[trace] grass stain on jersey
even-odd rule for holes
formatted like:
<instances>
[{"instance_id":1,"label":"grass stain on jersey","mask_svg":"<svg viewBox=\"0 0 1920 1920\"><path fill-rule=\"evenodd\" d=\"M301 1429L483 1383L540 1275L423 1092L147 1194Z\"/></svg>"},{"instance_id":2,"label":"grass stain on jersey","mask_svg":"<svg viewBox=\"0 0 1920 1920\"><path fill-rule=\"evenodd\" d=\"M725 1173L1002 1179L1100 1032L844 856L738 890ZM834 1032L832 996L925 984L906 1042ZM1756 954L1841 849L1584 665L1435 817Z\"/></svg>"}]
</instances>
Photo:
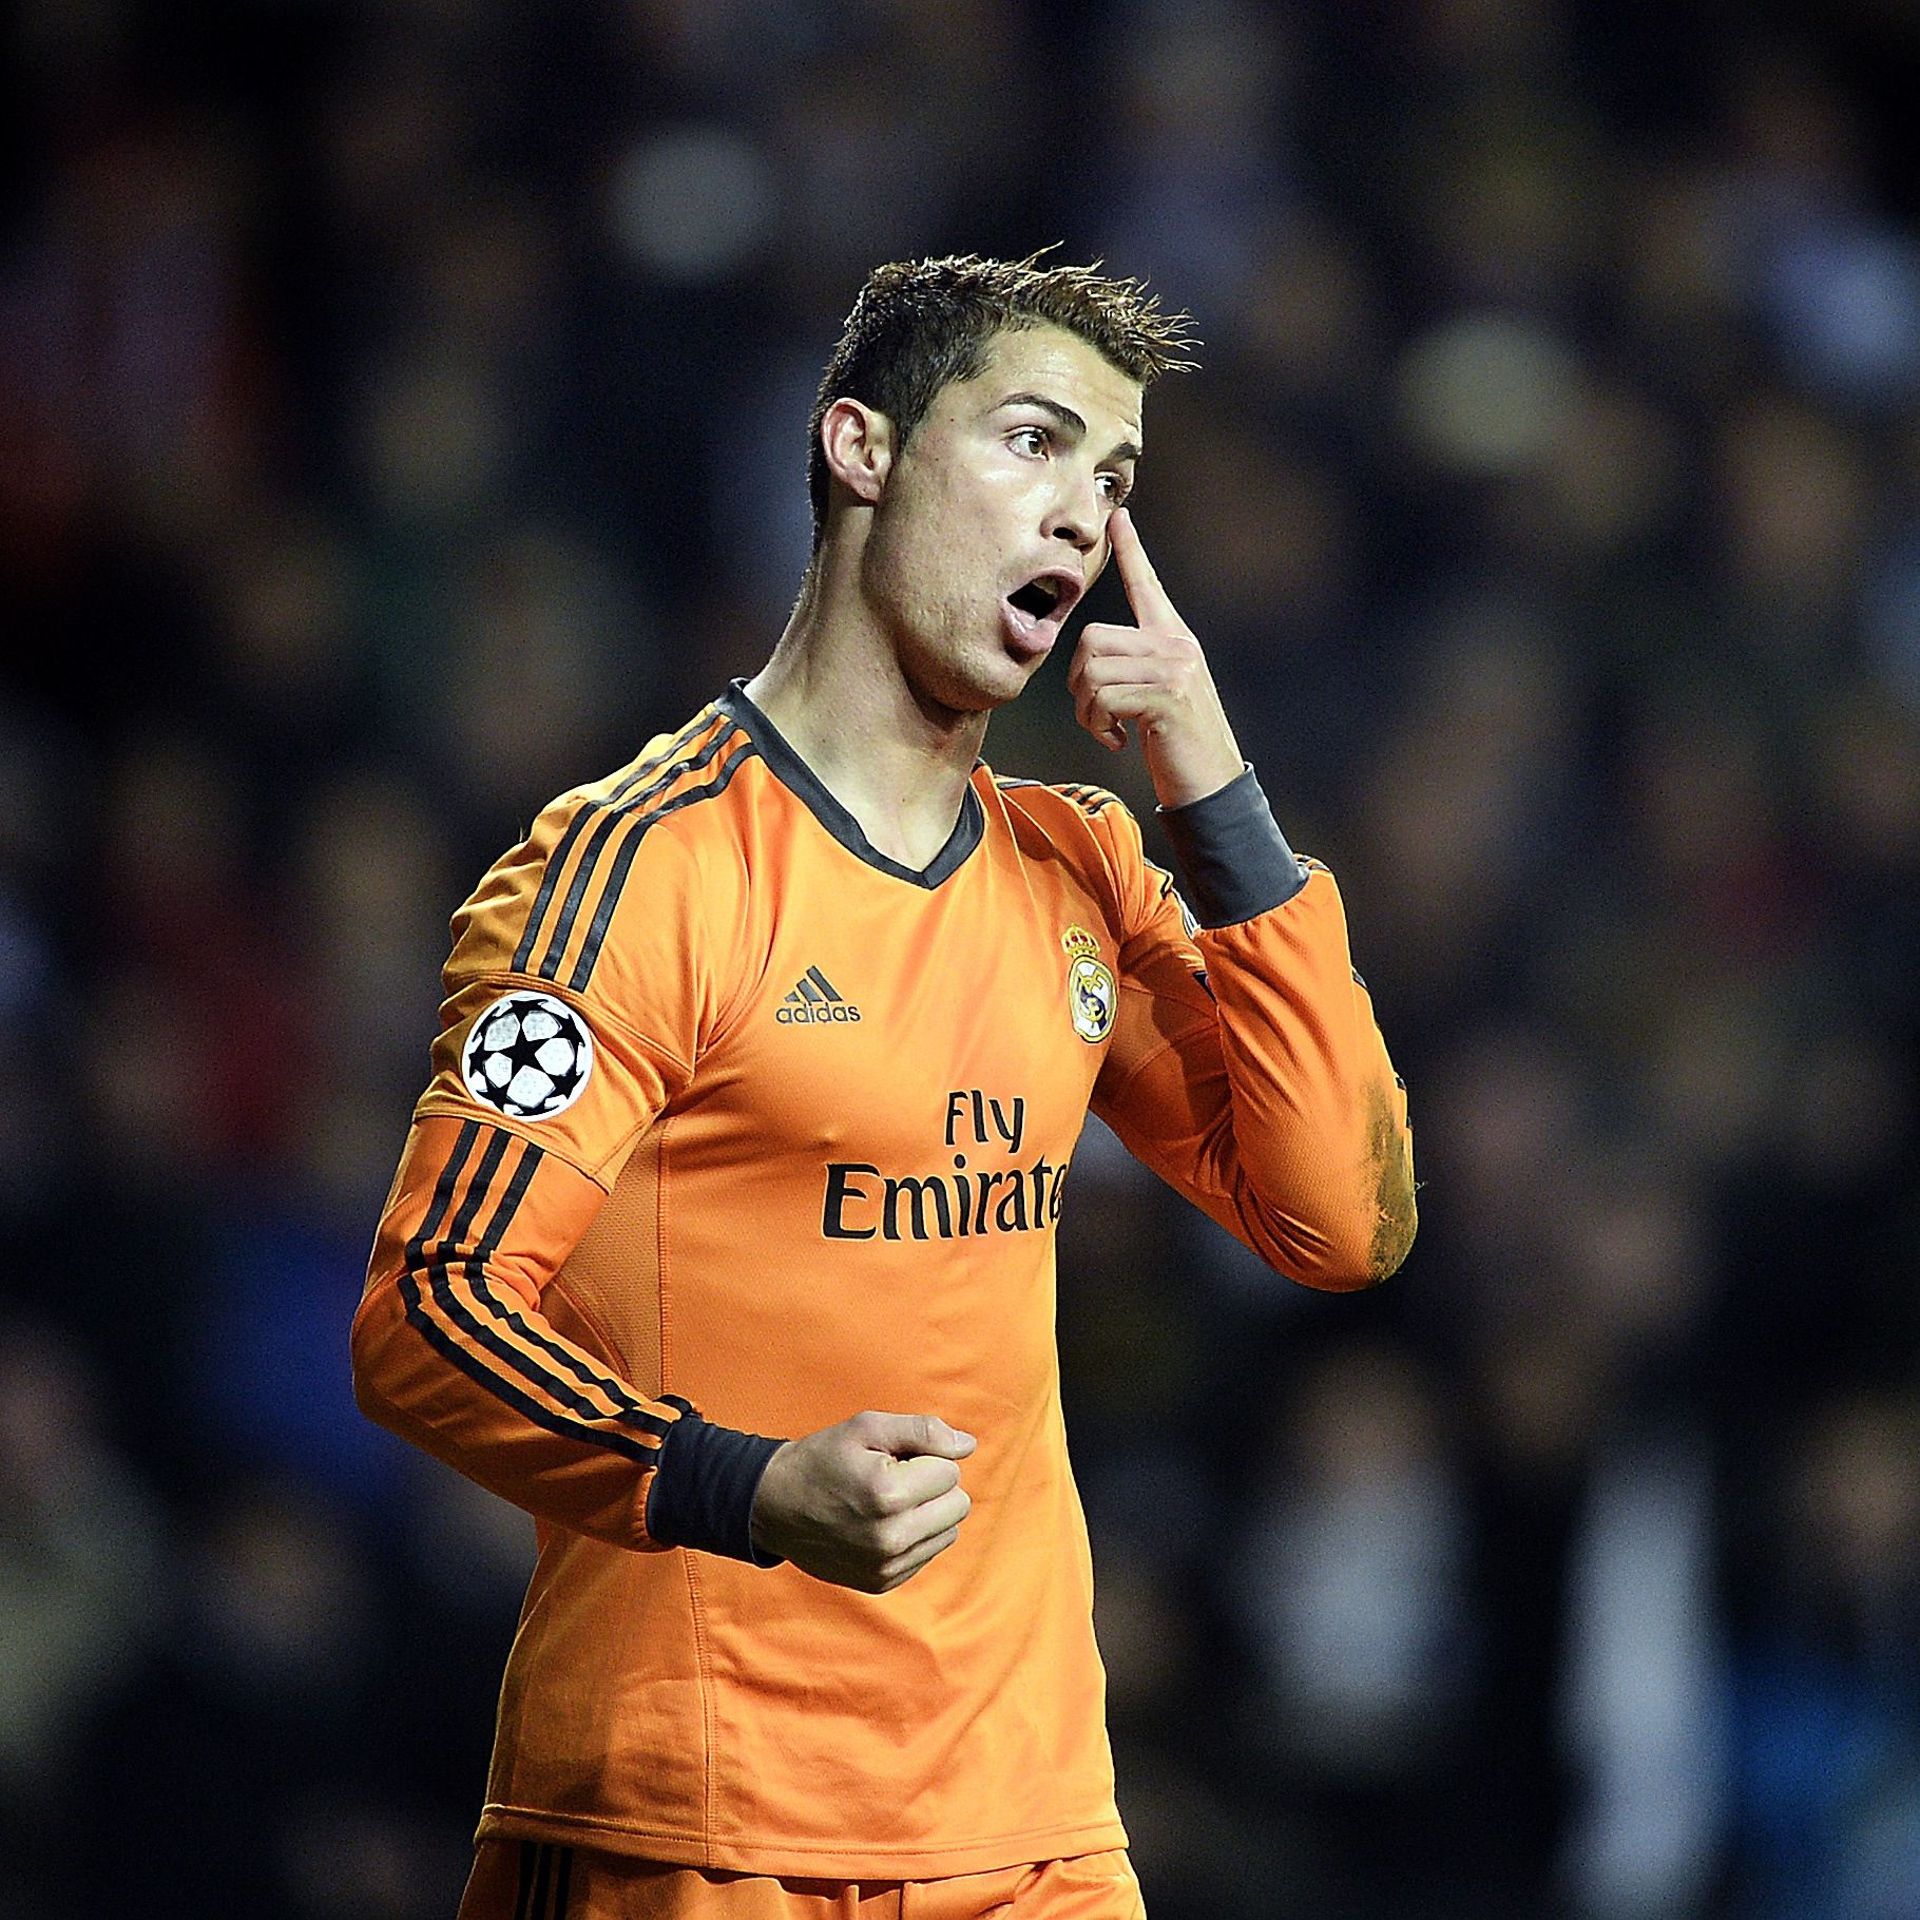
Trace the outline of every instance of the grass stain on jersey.
<instances>
[{"instance_id":1,"label":"grass stain on jersey","mask_svg":"<svg viewBox=\"0 0 1920 1920\"><path fill-rule=\"evenodd\" d=\"M1411 1248L1417 1228L1417 1209L1410 1149L1398 1125L1386 1087L1376 1086L1369 1093L1369 1162L1375 1173L1375 1226L1368 1254L1368 1272L1373 1285L1388 1279L1401 1266Z\"/></svg>"}]
</instances>

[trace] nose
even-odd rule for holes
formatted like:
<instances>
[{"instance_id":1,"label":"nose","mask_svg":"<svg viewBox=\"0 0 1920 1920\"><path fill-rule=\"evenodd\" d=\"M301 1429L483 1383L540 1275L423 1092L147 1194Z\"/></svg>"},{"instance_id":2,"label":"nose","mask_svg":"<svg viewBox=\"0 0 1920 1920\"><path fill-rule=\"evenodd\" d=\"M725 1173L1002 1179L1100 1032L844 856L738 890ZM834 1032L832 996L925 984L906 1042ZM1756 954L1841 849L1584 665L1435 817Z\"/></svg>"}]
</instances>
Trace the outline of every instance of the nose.
<instances>
[{"instance_id":1,"label":"nose","mask_svg":"<svg viewBox=\"0 0 1920 1920\"><path fill-rule=\"evenodd\" d=\"M1093 487L1090 482L1085 488L1064 491L1051 510L1043 530L1048 537L1061 538L1083 556L1096 549L1101 537L1101 521Z\"/></svg>"}]
</instances>

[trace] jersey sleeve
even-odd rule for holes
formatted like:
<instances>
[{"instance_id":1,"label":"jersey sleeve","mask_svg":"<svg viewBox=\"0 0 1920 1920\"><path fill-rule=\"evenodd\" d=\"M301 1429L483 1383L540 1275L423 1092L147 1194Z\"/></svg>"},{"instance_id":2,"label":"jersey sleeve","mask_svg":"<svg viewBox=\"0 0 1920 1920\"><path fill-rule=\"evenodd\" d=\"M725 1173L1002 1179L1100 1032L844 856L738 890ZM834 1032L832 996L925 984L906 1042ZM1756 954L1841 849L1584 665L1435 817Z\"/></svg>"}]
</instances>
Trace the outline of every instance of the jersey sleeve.
<instances>
[{"instance_id":1,"label":"jersey sleeve","mask_svg":"<svg viewBox=\"0 0 1920 1920\"><path fill-rule=\"evenodd\" d=\"M1376 1284L1399 1268L1417 1226L1406 1092L1392 1066L1366 988L1352 964L1344 908L1332 874L1317 862L1297 860L1279 834L1251 769L1223 793L1164 817L1199 916L1191 925L1170 876L1144 858L1137 823L1116 800L1096 807L1093 824L1107 857L1123 939L1115 1029L1092 1105L1133 1153L1281 1273L1317 1289L1348 1290Z\"/></svg>"},{"instance_id":2,"label":"jersey sleeve","mask_svg":"<svg viewBox=\"0 0 1920 1920\"><path fill-rule=\"evenodd\" d=\"M690 1545L754 1560L748 1525L760 1471L779 1442L705 1423L683 1398L646 1393L565 1297L563 1269L639 1140L690 1077L705 1036L722 1013L726 981L696 858L672 832L648 832L648 817L590 801L554 808L457 914L431 1082L420 1101L378 1231L351 1343L357 1399L370 1417L540 1518L631 1549Z\"/></svg>"}]
</instances>

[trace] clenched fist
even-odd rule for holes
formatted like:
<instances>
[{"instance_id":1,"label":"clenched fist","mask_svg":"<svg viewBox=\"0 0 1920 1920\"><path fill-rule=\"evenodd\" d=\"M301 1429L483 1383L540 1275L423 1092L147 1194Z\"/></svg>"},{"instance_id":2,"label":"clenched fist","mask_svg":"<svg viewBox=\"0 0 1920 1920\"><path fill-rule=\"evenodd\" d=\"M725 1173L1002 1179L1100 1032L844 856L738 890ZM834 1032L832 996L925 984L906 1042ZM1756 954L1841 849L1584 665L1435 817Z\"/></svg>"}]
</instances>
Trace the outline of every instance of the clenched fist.
<instances>
[{"instance_id":1,"label":"clenched fist","mask_svg":"<svg viewBox=\"0 0 1920 1920\"><path fill-rule=\"evenodd\" d=\"M868 1412L779 1447L765 1467L753 1504L752 1541L761 1552L778 1555L820 1580L877 1595L900 1585L952 1543L971 1506L956 1463L974 1452L975 1439L933 1416Z\"/></svg>"}]
</instances>

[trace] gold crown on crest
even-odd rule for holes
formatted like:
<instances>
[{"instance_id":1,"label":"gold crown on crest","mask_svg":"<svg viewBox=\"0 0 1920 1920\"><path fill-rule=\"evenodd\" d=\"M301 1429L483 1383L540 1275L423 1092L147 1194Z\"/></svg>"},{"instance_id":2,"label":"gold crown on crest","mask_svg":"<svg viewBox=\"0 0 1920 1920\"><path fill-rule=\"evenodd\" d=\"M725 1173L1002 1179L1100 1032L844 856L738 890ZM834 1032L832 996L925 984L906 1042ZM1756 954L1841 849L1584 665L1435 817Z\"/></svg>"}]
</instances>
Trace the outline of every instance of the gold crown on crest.
<instances>
[{"instance_id":1,"label":"gold crown on crest","mask_svg":"<svg viewBox=\"0 0 1920 1920\"><path fill-rule=\"evenodd\" d=\"M1072 958L1097 958L1099 951L1099 941L1085 929L1076 924L1068 927L1061 935L1061 946Z\"/></svg>"}]
</instances>

